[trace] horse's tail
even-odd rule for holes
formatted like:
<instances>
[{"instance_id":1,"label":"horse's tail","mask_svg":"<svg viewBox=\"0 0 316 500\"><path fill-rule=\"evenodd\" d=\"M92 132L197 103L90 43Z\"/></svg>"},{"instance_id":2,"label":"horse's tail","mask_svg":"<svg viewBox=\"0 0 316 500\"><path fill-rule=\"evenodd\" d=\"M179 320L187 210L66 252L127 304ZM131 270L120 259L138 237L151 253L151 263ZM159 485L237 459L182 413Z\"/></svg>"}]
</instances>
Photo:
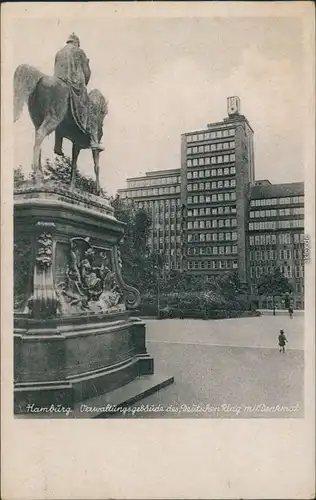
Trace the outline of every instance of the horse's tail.
<instances>
[{"instance_id":1,"label":"horse's tail","mask_svg":"<svg viewBox=\"0 0 316 500\"><path fill-rule=\"evenodd\" d=\"M22 64L17 67L14 74L14 122L18 120L21 114L24 104L28 99L35 89L36 86L39 80L45 75L38 70L36 68L26 64Z\"/></svg>"}]
</instances>

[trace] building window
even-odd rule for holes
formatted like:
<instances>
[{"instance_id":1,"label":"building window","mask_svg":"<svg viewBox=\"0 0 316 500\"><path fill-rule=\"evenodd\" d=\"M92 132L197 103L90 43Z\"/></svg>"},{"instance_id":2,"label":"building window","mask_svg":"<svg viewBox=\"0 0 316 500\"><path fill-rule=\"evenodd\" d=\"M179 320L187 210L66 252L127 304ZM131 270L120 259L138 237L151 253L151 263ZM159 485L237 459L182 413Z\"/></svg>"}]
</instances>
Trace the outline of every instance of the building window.
<instances>
[{"instance_id":1,"label":"building window","mask_svg":"<svg viewBox=\"0 0 316 500\"><path fill-rule=\"evenodd\" d=\"M289 233L284 233L279 235L279 243L284 245L292 243L291 242L291 237Z\"/></svg>"}]
</instances>

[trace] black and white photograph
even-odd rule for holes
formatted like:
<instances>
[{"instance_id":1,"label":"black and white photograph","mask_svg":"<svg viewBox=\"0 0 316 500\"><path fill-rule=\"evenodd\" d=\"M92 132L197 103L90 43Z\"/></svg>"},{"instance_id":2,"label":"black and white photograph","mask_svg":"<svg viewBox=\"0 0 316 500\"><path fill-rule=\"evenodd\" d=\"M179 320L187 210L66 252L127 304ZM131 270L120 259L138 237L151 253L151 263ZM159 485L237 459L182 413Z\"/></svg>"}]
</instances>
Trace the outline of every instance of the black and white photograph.
<instances>
[{"instance_id":1,"label":"black and white photograph","mask_svg":"<svg viewBox=\"0 0 316 500\"><path fill-rule=\"evenodd\" d=\"M308 121L311 61L306 50L305 24L302 16L227 15L181 15L180 5L173 16L112 15L17 16L11 23L10 58L12 95L12 242L13 348L12 412L16 421L104 420L102 424L134 420L195 421L241 420L300 421L306 417L306 347L309 341L306 329L307 290L306 276L311 268L313 237L306 227L307 205L306 185L313 181L306 175L308 164L306 146L311 137Z\"/></svg>"}]
</instances>

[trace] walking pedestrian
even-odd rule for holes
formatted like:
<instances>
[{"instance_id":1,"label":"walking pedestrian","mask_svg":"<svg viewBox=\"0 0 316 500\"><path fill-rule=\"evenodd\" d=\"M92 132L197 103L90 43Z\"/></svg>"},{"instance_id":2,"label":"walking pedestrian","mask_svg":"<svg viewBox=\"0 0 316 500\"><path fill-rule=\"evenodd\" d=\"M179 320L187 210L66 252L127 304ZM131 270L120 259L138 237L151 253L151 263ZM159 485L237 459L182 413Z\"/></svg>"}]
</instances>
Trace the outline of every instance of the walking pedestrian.
<instances>
[{"instance_id":1,"label":"walking pedestrian","mask_svg":"<svg viewBox=\"0 0 316 500\"><path fill-rule=\"evenodd\" d=\"M293 307L291 306L290 305L288 310L290 319L293 319Z\"/></svg>"},{"instance_id":2,"label":"walking pedestrian","mask_svg":"<svg viewBox=\"0 0 316 500\"><path fill-rule=\"evenodd\" d=\"M279 352L281 352L285 353L285 345L288 341L285 335L283 330L280 330L280 333L278 337L279 347Z\"/></svg>"}]
</instances>

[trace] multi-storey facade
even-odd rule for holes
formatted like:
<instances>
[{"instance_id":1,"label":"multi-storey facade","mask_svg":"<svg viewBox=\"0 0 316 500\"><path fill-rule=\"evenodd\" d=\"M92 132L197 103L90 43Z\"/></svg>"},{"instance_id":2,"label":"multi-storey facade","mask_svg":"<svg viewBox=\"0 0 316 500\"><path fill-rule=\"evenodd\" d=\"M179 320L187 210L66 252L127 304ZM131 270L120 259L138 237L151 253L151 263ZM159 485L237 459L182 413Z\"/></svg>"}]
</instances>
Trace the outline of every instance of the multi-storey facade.
<instances>
[{"instance_id":1,"label":"multi-storey facade","mask_svg":"<svg viewBox=\"0 0 316 500\"><path fill-rule=\"evenodd\" d=\"M151 250L165 254L165 269L178 269L211 275L231 270L237 271L241 282L247 283L252 293L256 295L256 286L261 275L278 266L293 286L294 307L303 307L304 273L303 253L304 241L304 184L300 183L273 185L268 181L255 181L253 131L247 119L239 113L239 98L228 98L228 119L207 125L205 129L186 133L181 136L181 168L177 169L148 172L145 176L127 179L127 188L117 191L122 198L133 199L137 208L146 208L153 220L148 244ZM272 298L263 298L269 307Z\"/></svg>"},{"instance_id":2,"label":"multi-storey facade","mask_svg":"<svg viewBox=\"0 0 316 500\"><path fill-rule=\"evenodd\" d=\"M251 190L251 195L248 228L249 243L250 280L252 293L256 296L257 285L262 275L272 274L274 267L279 267L282 273L289 281L293 290L292 298L294 307L299 308L304 308L304 186L302 182L274 185L266 181L257 181L255 186ZM270 308L272 304L272 297L261 297L261 306Z\"/></svg>"},{"instance_id":3,"label":"multi-storey facade","mask_svg":"<svg viewBox=\"0 0 316 500\"><path fill-rule=\"evenodd\" d=\"M210 124L203 130L183 134L181 141L181 202L184 207L185 247L186 260L183 264L183 268L200 273L213 274L233 269L237 271L241 282L247 282L247 240L246 235L249 191L254 179L253 131L247 119L239 113L239 98L228 98L228 117L222 121Z\"/></svg>"},{"instance_id":4,"label":"multi-storey facade","mask_svg":"<svg viewBox=\"0 0 316 500\"><path fill-rule=\"evenodd\" d=\"M182 218L180 196L180 169L173 169L171 170L147 172L145 176L127 179L127 188L117 191L121 198L127 198L133 200L137 208L145 208L150 215L152 220L151 230L148 245L152 251L158 251L165 256L165 269L180 269L183 251L182 244L183 240L182 233Z\"/></svg>"}]
</instances>

